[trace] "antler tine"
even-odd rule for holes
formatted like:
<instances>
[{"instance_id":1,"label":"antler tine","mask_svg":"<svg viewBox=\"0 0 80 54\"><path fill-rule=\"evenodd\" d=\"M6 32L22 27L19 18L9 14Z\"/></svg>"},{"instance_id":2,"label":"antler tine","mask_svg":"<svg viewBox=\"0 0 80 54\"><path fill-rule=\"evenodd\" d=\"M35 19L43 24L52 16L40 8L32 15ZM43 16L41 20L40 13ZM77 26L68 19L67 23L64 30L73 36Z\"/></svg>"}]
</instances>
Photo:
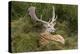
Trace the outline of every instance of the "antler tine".
<instances>
[{"instance_id":1,"label":"antler tine","mask_svg":"<svg viewBox=\"0 0 80 54\"><path fill-rule=\"evenodd\" d=\"M31 18L37 21L39 21L43 23L49 23L47 22L42 20L37 17L36 14L35 10L36 8L32 6L28 9L29 13L29 16L30 14Z\"/></svg>"},{"instance_id":2,"label":"antler tine","mask_svg":"<svg viewBox=\"0 0 80 54\"><path fill-rule=\"evenodd\" d=\"M53 23L55 20L56 22L57 16L55 16L55 9L53 5L53 14L52 21L49 23Z\"/></svg>"}]
</instances>

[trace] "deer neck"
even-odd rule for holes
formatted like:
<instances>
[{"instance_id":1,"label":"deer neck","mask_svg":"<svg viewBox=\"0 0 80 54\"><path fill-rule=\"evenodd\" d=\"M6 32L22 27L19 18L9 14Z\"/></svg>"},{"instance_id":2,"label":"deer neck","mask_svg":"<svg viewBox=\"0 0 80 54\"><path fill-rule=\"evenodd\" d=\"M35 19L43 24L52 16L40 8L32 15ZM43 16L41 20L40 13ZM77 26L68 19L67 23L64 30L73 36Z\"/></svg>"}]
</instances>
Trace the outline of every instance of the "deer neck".
<instances>
[{"instance_id":1,"label":"deer neck","mask_svg":"<svg viewBox=\"0 0 80 54\"><path fill-rule=\"evenodd\" d=\"M42 37L44 35L51 35L51 33L46 31L45 31L41 33Z\"/></svg>"}]
</instances>

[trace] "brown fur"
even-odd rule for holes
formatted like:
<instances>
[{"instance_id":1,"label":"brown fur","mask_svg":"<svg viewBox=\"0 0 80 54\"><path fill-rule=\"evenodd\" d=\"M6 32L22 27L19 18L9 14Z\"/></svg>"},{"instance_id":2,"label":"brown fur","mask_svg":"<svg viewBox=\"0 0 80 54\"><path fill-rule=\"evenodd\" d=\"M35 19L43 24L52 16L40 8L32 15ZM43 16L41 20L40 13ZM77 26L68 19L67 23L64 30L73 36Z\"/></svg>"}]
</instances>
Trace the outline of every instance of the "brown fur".
<instances>
[{"instance_id":1,"label":"brown fur","mask_svg":"<svg viewBox=\"0 0 80 54\"><path fill-rule=\"evenodd\" d=\"M57 34L55 35L53 35L47 32L43 32L45 33L41 33L40 40L39 41L40 45L46 45L51 41L56 41L61 43L64 44L64 42L65 42L63 37L62 36Z\"/></svg>"}]
</instances>

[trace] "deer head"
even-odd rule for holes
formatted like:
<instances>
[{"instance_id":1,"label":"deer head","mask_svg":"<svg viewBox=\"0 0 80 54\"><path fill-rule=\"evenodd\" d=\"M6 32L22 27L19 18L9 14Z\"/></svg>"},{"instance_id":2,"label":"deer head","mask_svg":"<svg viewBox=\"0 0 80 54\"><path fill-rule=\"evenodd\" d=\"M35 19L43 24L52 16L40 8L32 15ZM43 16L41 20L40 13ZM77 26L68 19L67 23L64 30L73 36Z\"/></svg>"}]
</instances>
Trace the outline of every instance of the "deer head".
<instances>
[{"instance_id":1,"label":"deer head","mask_svg":"<svg viewBox=\"0 0 80 54\"><path fill-rule=\"evenodd\" d=\"M33 20L35 20L43 23L43 26L46 28L45 31L50 32L55 32L55 28L54 27L56 23L55 20L56 22L57 16L55 16L55 9L53 5L53 16L50 22L50 19L48 22L41 19L42 17L41 15L41 18L38 18L36 15L36 10L35 12L36 8L32 6L28 9L29 14Z\"/></svg>"}]
</instances>

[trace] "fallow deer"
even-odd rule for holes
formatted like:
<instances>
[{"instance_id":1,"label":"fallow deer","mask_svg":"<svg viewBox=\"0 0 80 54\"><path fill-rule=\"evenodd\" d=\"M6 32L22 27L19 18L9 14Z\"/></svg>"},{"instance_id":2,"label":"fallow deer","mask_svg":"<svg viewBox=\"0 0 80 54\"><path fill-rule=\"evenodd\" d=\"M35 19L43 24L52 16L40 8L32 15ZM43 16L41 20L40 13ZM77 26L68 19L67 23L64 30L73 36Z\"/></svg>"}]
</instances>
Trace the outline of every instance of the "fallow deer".
<instances>
[{"instance_id":1,"label":"fallow deer","mask_svg":"<svg viewBox=\"0 0 80 54\"><path fill-rule=\"evenodd\" d=\"M41 19L36 16L36 8L32 6L29 8L28 7L29 16L30 14L31 18L37 21L42 22L44 27L45 27L45 31L41 33L40 34L40 38L39 43L42 45L46 45L50 42L48 41L56 41L61 43L64 44L64 42L65 42L63 37L61 35L55 34L56 35L51 34L51 32L55 32L56 29L54 27L56 23L55 20L56 22L57 16L55 14L55 9L53 5L53 16L51 22L49 19L49 22L45 21Z\"/></svg>"}]
</instances>

